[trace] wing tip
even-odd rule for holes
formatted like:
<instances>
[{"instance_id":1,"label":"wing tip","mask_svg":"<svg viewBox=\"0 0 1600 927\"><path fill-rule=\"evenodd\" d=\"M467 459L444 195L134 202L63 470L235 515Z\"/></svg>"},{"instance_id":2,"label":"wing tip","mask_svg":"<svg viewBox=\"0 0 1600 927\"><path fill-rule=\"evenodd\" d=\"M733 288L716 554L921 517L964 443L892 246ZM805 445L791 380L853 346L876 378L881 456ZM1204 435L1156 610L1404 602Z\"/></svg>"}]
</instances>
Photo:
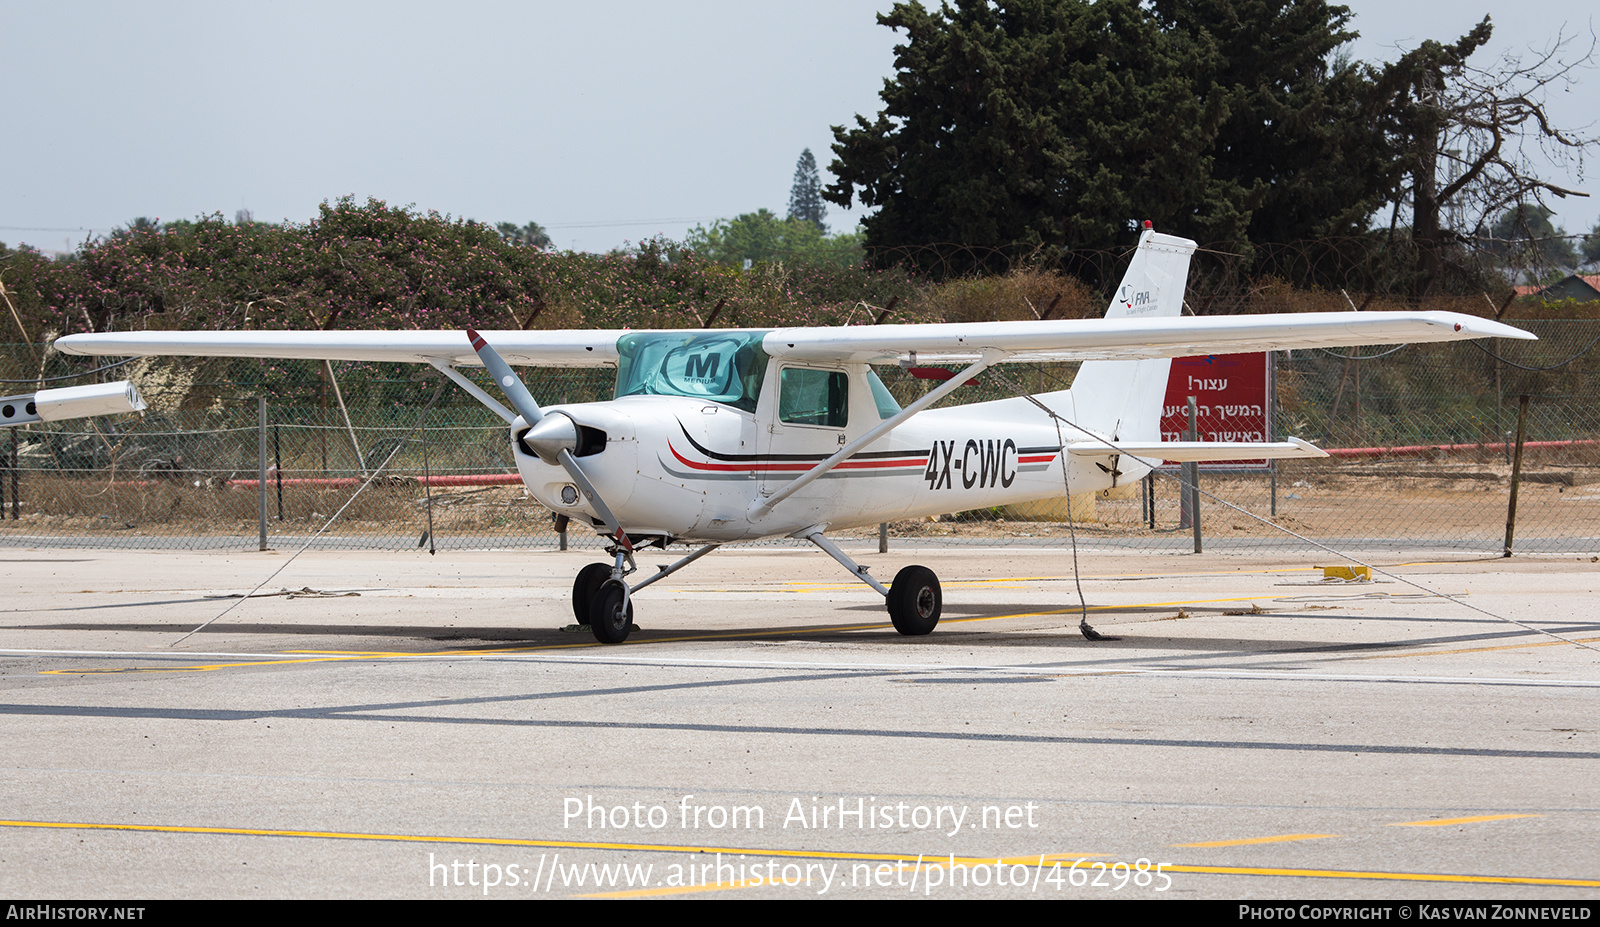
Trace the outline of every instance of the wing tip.
<instances>
[{"instance_id":1,"label":"wing tip","mask_svg":"<svg viewBox=\"0 0 1600 927\"><path fill-rule=\"evenodd\" d=\"M1287 436L1287 440L1305 452L1304 456L1314 458L1326 458L1331 456L1327 451L1295 436Z\"/></svg>"}]
</instances>

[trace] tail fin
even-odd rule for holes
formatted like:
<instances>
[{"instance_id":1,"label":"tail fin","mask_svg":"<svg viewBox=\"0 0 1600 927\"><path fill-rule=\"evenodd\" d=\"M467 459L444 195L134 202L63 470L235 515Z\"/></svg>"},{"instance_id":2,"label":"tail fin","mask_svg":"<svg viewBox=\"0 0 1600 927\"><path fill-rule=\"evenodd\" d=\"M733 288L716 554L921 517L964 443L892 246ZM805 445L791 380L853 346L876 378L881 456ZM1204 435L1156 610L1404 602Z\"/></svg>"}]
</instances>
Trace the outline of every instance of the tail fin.
<instances>
[{"instance_id":1,"label":"tail fin","mask_svg":"<svg viewBox=\"0 0 1600 927\"><path fill-rule=\"evenodd\" d=\"M1160 441L1160 419L1171 361L1165 358L1135 361L1087 361L1082 364L1068 392L1077 423L1115 441ZM1142 233L1138 247L1105 317L1109 319L1174 317L1181 315L1191 254L1196 249L1196 242L1147 230Z\"/></svg>"}]
</instances>

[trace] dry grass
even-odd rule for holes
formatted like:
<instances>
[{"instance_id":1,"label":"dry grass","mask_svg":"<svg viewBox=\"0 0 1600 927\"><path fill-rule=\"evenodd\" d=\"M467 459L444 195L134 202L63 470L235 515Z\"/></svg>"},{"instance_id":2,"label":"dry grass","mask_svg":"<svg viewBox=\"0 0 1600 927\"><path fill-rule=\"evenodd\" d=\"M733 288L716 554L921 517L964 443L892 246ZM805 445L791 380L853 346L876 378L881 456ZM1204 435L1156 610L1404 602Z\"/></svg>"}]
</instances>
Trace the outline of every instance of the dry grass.
<instances>
[{"instance_id":1,"label":"dry grass","mask_svg":"<svg viewBox=\"0 0 1600 927\"><path fill-rule=\"evenodd\" d=\"M999 276L958 278L933 288L924 296L930 316L953 322L1035 320L1054 308L1048 315L1054 319L1091 317L1104 314L1105 303L1077 279L1051 271L1032 268L1020 268Z\"/></svg>"},{"instance_id":2,"label":"dry grass","mask_svg":"<svg viewBox=\"0 0 1600 927\"><path fill-rule=\"evenodd\" d=\"M199 536L253 534L258 530L258 497L253 488L219 487L180 481L153 481L115 484L62 477L30 476L23 487L23 517L0 522L0 538L8 533L61 535L114 534ZM516 485L433 491L433 522L437 534L455 533L527 535L552 533L550 513ZM428 526L428 503L424 488L411 481L375 482L353 501L330 530L333 535L387 535L415 538ZM270 532L310 533L317 530L352 497L356 487L285 486L280 519L277 489L268 483L267 506Z\"/></svg>"}]
</instances>

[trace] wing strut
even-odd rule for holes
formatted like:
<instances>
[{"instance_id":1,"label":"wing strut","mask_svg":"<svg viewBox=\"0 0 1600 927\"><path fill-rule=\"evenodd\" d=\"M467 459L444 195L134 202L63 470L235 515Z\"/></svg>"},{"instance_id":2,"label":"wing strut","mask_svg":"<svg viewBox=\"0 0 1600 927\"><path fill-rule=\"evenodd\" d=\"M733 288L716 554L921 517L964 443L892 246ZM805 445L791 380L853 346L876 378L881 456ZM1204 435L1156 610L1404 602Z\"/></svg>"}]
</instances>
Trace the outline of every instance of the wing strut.
<instances>
[{"instance_id":1,"label":"wing strut","mask_svg":"<svg viewBox=\"0 0 1600 927\"><path fill-rule=\"evenodd\" d=\"M474 383L469 380L444 359L435 358L428 361L430 365L444 374L482 404L500 417L509 425L515 423L516 415Z\"/></svg>"},{"instance_id":2,"label":"wing strut","mask_svg":"<svg viewBox=\"0 0 1600 927\"><path fill-rule=\"evenodd\" d=\"M885 420L823 461L785 485L765 500L752 503L748 513L752 521L765 517L775 505L851 457L919 412L965 383L973 377L1006 358L1008 353L993 349L985 349L980 359L890 418Z\"/></svg>"}]
</instances>

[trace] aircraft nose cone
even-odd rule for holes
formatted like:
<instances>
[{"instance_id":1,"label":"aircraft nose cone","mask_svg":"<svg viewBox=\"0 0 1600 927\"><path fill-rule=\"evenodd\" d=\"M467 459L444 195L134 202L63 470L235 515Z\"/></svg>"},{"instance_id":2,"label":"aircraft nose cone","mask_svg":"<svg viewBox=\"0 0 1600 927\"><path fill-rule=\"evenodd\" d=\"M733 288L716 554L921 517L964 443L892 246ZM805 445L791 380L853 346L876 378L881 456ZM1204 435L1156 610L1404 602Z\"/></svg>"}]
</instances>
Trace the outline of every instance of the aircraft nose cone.
<instances>
[{"instance_id":1,"label":"aircraft nose cone","mask_svg":"<svg viewBox=\"0 0 1600 927\"><path fill-rule=\"evenodd\" d=\"M559 454L561 450L576 451L578 444L578 433L576 424L564 414L556 412L545 415L540 422L529 429L522 437L523 445L547 464L554 465L559 464Z\"/></svg>"}]
</instances>

